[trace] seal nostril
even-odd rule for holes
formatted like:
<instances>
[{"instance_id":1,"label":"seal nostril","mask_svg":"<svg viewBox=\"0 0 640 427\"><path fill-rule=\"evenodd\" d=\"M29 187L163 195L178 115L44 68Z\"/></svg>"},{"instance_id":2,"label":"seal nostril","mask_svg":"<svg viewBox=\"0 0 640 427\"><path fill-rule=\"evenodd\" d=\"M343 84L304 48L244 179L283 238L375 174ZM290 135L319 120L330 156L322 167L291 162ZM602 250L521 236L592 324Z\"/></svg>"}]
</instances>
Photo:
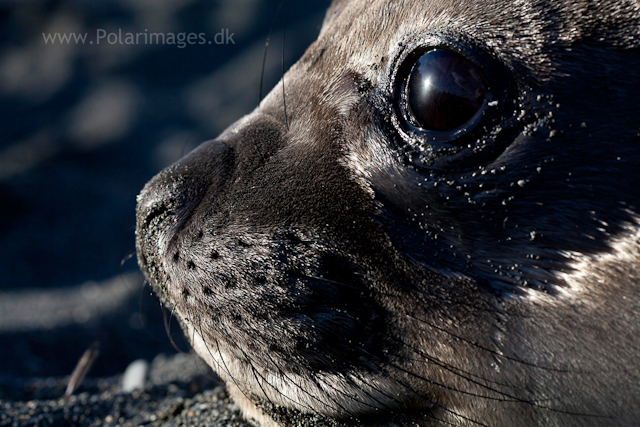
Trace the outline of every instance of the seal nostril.
<instances>
[{"instance_id":1,"label":"seal nostril","mask_svg":"<svg viewBox=\"0 0 640 427\"><path fill-rule=\"evenodd\" d=\"M176 252L173 256L173 260L174 262L178 262L180 258L179 252Z\"/></svg>"},{"instance_id":2,"label":"seal nostril","mask_svg":"<svg viewBox=\"0 0 640 427\"><path fill-rule=\"evenodd\" d=\"M146 217L144 223L143 222L145 228L148 228L153 220L159 217L161 217L168 213L169 211L168 207L165 205L161 205L157 207L151 210L151 211Z\"/></svg>"},{"instance_id":3,"label":"seal nostril","mask_svg":"<svg viewBox=\"0 0 640 427\"><path fill-rule=\"evenodd\" d=\"M187 264L187 267L190 269L195 269L196 266L194 262L193 261L189 261Z\"/></svg>"},{"instance_id":4,"label":"seal nostril","mask_svg":"<svg viewBox=\"0 0 640 427\"><path fill-rule=\"evenodd\" d=\"M216 260L216 259L220 258L220 256L218 252L216 251L212 251L210 256L212 260Z\"/></svg>"},{"instance_id":5,"label":"seal nostril","mask_svg":"<svg viewBox=\"0 0 640 427\"><path fill-rule=\"evenodd\" d=\"M201 201L209 189L215 190L220 188L227 176L232 164L232 154L230 148L221 141L213 140L204 143L176 163L163 170L148 182L137 198L139 219L144 219L142 227L148 227L154 219L170 214L179 213L181 218L188 218L191 212ZM197 234L200 239L204 236L204 230L199 230Z\"/></svg>"}]
</instances>

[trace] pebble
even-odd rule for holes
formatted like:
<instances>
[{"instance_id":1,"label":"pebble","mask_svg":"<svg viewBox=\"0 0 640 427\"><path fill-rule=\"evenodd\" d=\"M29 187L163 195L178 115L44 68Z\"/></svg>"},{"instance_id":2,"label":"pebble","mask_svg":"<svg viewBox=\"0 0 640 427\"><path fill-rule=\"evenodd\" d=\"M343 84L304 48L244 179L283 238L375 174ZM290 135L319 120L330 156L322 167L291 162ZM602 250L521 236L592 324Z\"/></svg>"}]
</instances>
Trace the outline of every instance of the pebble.
<instances>
[{"instance_id":1,"label":"pebble","mask_svg":"<svg viewBox=\"0 0 640 427\"><path fill-rule=\"evenodd\" d=\"M122 380L122 393L130 393L135 390L144 388L149 368L149 363L143 359L138 359L131 363L125 370Z\"/></svg>"}]
</instances>

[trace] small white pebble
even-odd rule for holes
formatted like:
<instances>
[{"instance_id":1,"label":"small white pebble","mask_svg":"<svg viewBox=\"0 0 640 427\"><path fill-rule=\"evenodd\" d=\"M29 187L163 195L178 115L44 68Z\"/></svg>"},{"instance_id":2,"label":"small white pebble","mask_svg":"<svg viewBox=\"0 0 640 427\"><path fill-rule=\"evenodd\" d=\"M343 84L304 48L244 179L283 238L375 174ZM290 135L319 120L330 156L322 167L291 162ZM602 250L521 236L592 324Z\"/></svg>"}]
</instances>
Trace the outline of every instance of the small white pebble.
<instances>
[{"instance_id":1,"label":"small white pebble","mask_svg":"<svg viewBox=\"0 0 640 427\"><path fill-rule=\"evenodd\" d=\"M149 363L143 359L139 359L132 362L126 369L122 378L122 391L125 393L130 393L135 390L144 388L144 386L149 368Z\"/></svg>"}]
</instances>

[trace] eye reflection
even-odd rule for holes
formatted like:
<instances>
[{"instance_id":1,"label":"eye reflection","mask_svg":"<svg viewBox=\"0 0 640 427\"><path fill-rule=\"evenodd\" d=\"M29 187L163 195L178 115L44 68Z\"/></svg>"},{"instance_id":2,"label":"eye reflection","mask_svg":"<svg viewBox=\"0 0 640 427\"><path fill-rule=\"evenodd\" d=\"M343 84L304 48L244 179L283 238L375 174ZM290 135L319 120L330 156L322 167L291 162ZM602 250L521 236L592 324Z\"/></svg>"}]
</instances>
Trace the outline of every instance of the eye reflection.
<instances>
[{"instance_id":1,"label":"eye reflection","mask_svg":"<svg viewBox=\"0 0 640 427\"><path fill-rule=\"evenodd\" d=\"M423 78L422 87L421 85L420 92L420 96L424 97L428 95L432 88L431 76L425 78Z\"/></svg>"},{"instance_id":2,"label":"eye reflection","mask_svg":"<svg viewBox=\"0 0 640 427\"><path fill-rule=\"evenodd\" d=\"M486 91L482 78L470 62L457 53L442 49L433 49L425 53L417 60L412 69L406 85L405 95L412 121L418 126L426 130L441 131L449 131L462 126L471 119L480 110Z\"/></svg>"}]
</instances>

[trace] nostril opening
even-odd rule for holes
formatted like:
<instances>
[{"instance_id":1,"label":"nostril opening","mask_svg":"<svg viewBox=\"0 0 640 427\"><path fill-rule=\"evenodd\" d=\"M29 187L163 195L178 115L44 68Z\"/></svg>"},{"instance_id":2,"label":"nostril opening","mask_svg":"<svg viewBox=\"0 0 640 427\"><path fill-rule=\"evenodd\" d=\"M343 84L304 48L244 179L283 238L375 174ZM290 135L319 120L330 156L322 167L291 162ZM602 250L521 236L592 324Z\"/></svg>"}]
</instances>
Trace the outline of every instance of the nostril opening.
<instances>
[{"instance_id":1,"label":"nostril opening","mask_svg":"<svg viewBox=\"0 0 640 427\"><path fill-rule=\"evenodd\" d=\"M190 269L195 269L196 266L194 262L193 261L189 261L187 264L187 267Z\"/></svg>"},{"instance_id":2,"label":"nostril opening","mask_svg":"<svg viewBox=\"0 0 640 427\"><path fill-rule=\"evenodd\" d=\"M212 251L211 254L211 259L215 260L219 258L220 256L218 252L216 251Z\"/></svg>"},{"instance_id":3,"label":"nostril opening","mask_svg":"<svg viewBox=\"0 0 640 427\"><path fill-rule=\"evenodd\" d=\"M174 262L178 262L180 258L179 252L176 252L173 256L173 260Z\"/></svg>"},{"instance_id":4,"label":"nostril opening","mask_svg":"<svg viewBox=\"0 0 640 427\"><path fill-rule=\"evenodd\" d=\"M167 206L164 204L152 209L150 213L146 216L144 223L144 228L148 228L153 220L159 217L161 217L168 213L169 210Z\"/></svg>"}]
</instances>

